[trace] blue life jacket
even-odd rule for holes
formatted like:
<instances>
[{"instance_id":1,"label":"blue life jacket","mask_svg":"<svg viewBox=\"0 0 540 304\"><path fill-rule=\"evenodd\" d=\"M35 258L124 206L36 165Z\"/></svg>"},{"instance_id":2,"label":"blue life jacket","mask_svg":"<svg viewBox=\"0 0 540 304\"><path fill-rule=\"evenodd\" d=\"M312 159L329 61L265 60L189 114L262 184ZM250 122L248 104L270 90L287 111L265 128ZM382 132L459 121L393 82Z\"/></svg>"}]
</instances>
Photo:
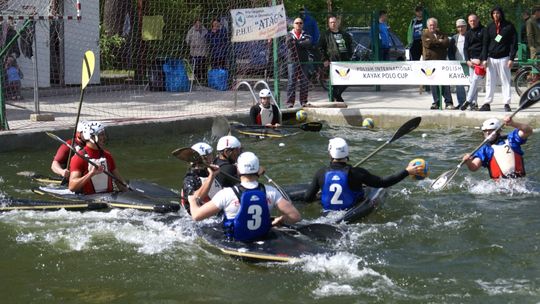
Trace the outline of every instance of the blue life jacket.
<instances>
[{"instance_id":1,"label":"blue life jacket","mask_svg":"<svg viewBox=\"0 0 540 304\"><path fill-rule=\"evenodd\" d=\"M364 195L364 191L354 191L349 188L348 182L349 168L345 168L342 170L330 170L325 173L325 177L324 184L322 188L321 204L322 204L324 210L343 210L348 209L355 205L358 201L363 199Z\"/></svg>"},{"instance_id":2,"label":"blue life jacket","mask_svg":"<svg viewBox=\"0 0 540 304\"><path fill-rule=\"evenodd\" d=\"M264 184L260 184L256 189L247 189L239 184L231 188L240 200L240 208L235 218L229 219L224 216L223 228L226 235L238 241L252 241L266 235L271 228L271 223L270 212L268 206Z\"/></svg>"}]
</instances>

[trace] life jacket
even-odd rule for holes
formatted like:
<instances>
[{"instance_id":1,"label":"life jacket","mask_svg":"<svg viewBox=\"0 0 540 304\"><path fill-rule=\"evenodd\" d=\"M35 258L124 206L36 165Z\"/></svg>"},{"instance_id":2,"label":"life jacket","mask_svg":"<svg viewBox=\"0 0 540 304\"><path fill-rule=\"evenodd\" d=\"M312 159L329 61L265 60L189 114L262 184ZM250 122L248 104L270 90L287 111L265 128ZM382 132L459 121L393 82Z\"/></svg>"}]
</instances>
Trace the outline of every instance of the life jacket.
<instances>
[{"instance_id":1,"label":"life jacket","mask_svg":"<svg viewBox=\"0 0 540 304\"><path fill-rule=\"evenodd\" d=\"M273 108L271 104L269 108L266 108L261 105L259 105L260 110L257 116L256 120L257 124L264 125L262 126L269 124L273 124L274 117Z\"/></svg>"},{"instance_id":2,"label":"life jacket","mask_svg":"<svg viewBox=\"0 0 540 304\"><path fill-rule=\"evenodd\" d=\"M509 143L508 139L505 139L503 144L491 146L493 150L493 155L489 162L488 170L491 178L495 179L504 178L525 177L525 170L522 155L514 151Z\"/></svg>"},{"instance_id":3,"label":"life jacket","mask_svg":"<svg viewBox=\"0 0 540 304\"><path fill-rule=\"evenodd\" d=\"M91 189L86 188L84 192L87 193L92 193L113 192L112 178L108 176L108 175L104 173L100 173L95 175L90 178L90 184L89 186ZM104 165L105 171L109 171L109 164L107 163L107 159L104 154L102 150L99 150L99 154L100 158L90 158L87 151L83 149L85 156L92 162L97 165ZM89 161L88 164L87 171L83 173L83 175L89 172L93 165L91 165Z\"/></svg>"},{"instance_id":4,"label":"life jacket","mask_svg":"<svg viewBox=\"0 0 540 304\"><path fill-rule=\"evenodd\" d=\"M266 235L271 228L271 219L264 185L260 184L256 189L247 189L239 184L231 188L240 200L240 206L237 214L234 218L229 219L224 215L223 228L226 236L238 241L253 241Z\"/></svg>"},{"instance_id":5,"label":"life jacket","mask_svg":"<svg viewBox=\"0 0 540 304\"><path fill-rule=\"evenodd\" d=\"M321 203L324 210L343 210L348 209L355 205L358 201L363 199L364 195L364 190L356 191L351 190L348 183L349 168L347 167L341 170L330 170L325 173L324 185L322 189Z\"/></svg>"}]
</instances>

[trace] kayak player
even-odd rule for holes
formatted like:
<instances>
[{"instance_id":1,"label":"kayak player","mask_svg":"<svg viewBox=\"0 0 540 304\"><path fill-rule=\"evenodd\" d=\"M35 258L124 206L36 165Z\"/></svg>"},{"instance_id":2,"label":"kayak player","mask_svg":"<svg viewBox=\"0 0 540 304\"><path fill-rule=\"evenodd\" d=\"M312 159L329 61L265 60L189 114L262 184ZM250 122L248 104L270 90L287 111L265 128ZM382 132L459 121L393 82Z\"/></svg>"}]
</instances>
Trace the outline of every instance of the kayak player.
<instances>
[{"instance_id":1,"label":"kayak player","mask_svg":"<svg viewBox=\"0 0 540 304\"><path fill-rule=\"evenodd\" d=\"M106 141L105 127L99 122L88 122L84 127L82 131L82 137L86 142L85 147L79 152L89 158L93 163L98 164L97 168L78 155L74 155L71 160L70 166L71 176L69 182L69 189L74 192L86 194L90 194L106 192L113 192L112 178L105 174L104 171L108 171L120 181L126 183L120 175L110 152L102 148ZM116 183L117 187L122 191L128 190L122 184Z\"/></svg>"},{"instance_id":2,"label":"kayak player","mask_svg":"<svg viewBox=\"0 0 540 304\"><path fill-rule=\"evenodd\" d=\"M420 174L423 168L418 165L410 165L404 170L392 175L384 177L380 177L372 174L365 169L353 167L347 163L349 152L349 148L347 142L341 138L337 137L329 140L328 150L331 160L329 166L321 168L314 177L303 199L307 202L311 202L315 200L317 192L321 189L322 193L321 202L324 211L339 210L344 210L349 209L363 200L365 195L363 185L376 188L384 188L389 187L399 182L410 175L416 175Z\"/></svg>"},{"instance_id":3,"label":"kayak player","mask_svg":"<svg viewBox=\"0 0 540 304\"><path fill-rule=\"evenodd\" d=\"M488 142L472 155L466 154L462 157L470 171L476 171L482 166L488 168L489 173L491 178L496 179L501 178L508 178L525 177L525 171L523 157L523 151L520 146L526 143L528 137L533 133L533 129L529 125L513 121L511 116L504 117L504 124L516 128L507 135L501 135L501 122L495 118L488 119L483 123L481 128L485 139L489 138Z\"/></svg>"},{"instance_id":4,"label":"kayak player","mask_svg":"<svg viewBox=\"0 0 540 304\"><path fill-rule=\"evenodd\" d=\"M192 218L197 222L217 214L223 209L224 213L223 228L226 236L232 239L240 241L252 241L262 238L268 233L272 226L283 223L292 224L301 220L301 216L292 203L283 197L277 189L269 185L264 185L258 182L259 174L259 160L253 152L244 152L238 158L238 171L241 183L221 190L206 204L199 207L200 197L189 197ZM202 187L212 182L220 170L216 166L214 168L208 168L209 176L204 182ZM275 206L283 214L272 221L270 212Z\"/></svg>"},{"instance_id":5,"label":"kayak player","mask_svg":"<svg viewBox=\"0 0 540 304\"><path fill-rule=\"evenodd\" d=\"M203 159L204 163L191 163L191 166L185 176L183 182L181 197L181 203L190 215L189 202L188 203L189 197L194 195L195 191L199 190L197 196L201 198L202 202L208 202L218 191L222 189L221 185L215 180L211 183L205 184L205 187L200 188L209 176L206 164L210 164L213 159L213 150L211 146L204 142L200 142L193 145L191 149L195 150Z\"/></svg>"},{"instance_id":6,"label":"kayak player","mask_svg":"<svg viewBox=\"0 0 540 304\"><path fill-rule=\"evenodd\" d=\"M260 125L270 127L280 127L280 115L279 110L275 104L271 104L271 94L270 90L266 89L262 89L259 93L260 103L252 106L250 110L250 115L251 123L256 125Z\"/></svg>"},{"instance_id":7,"label":"kayak player","mask_svg":"<svg viewBox=\"0 0 540 304\"><path fill-rule=\"evenodd\" d=\"M70 174L69 168L67 168L68 159L71 150L63 143L57 150L55 155L51 164L51 170L56 174L67 180ZM77 125L74 148L78 151L84 147L85 143L82 137L81 132L86 122L81 120ZM72 144L72 139L68 139L66 142L70 145Z\"/></svg>"},{"instance_id":8,"label":"kayak player","mask_svg":"<svg viewBox=\"0 0 540 304\"><path fill-rule=\"evenodd\" d=\"M231 187L238 182L238 178L236 164L238 157L242 152L241 142L235 137L230 135L221 137L218 141L216 149L217 151L217 155L212 164L219 166L221 174L216 177L216 179L222 187Z\"/></svg>"}]
</instances>

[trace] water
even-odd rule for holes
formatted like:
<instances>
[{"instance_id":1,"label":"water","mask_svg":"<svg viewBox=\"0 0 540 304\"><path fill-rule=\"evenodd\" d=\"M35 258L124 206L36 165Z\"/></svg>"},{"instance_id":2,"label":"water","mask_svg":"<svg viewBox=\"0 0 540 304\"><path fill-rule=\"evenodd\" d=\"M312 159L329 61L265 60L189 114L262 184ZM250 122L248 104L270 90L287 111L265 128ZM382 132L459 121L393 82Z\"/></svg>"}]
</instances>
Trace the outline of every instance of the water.
<instances>
[{"instance_id":1,"label":"water","mask_svg":"<svg viewBox=\"0 0 540 304\"><path fill-rule=\"evenodd\" d=\"M294 263L250 264L221 255L194 235L194 225L182 218L185 214L160 215L131 210L76 212L59 211L53 212L19 211L0 214L0 292L4 303L54 302L79 303L191 303L196 302L233 303L368 303L480 303L530 303L540 301L539 202L540 192L540 171L533 165L540 162L538 134L533 136L525 147L528 179L496 183L488 180L486 170L473 173L462 167L447 191L435 192L428 190L432 179L417 181L408 178L391 189L383 207L362 222L346 227L348 235L330 245L339 252L332 256L311 256ZM321 133L303 133L293 137L277 140L241 139L245 148L258 154L270 177L280 184L307 182L318 168L327 162L327 138L340 135L350 142L352 163L361 159L392 136L392 132L326 127ZM458 164L463 153L472 151L482 140L479 130L417 130L391 144L365 163L364 167L379 175L389 174L405 167L409 160L422 156L431 164L431 179ZM178 190L186 165L169 155L170 151L193 143L210 135L202 133L171 138L111 139L109 146L123 176L129 179L146 179ZM44 151L21 151L0 154L0 195L43 199L27 190L37 185L24 176L24 171L47 173L55 147ZM298 206L305 218L317 219L319 210L317 204Z\"/></svg>"}]
</instances>

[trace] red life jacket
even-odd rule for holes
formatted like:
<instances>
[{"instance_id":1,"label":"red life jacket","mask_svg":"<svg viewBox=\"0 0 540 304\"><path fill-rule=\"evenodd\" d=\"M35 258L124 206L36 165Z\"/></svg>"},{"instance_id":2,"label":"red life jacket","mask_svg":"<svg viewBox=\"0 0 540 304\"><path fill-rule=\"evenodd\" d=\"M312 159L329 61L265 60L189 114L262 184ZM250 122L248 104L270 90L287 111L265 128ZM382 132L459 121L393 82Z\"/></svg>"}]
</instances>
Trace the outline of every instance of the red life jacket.
<instances>
[{"instance_id":1,"label":"red life jacket","mask_svg":"<svg viewBox=\"0 0 540 304\"><path fill-rule=\"evenodd\" d=\"M506 178L525 177L525 172L522 155L512 150L507 140L505 140L504 144L500 145L493 145L492 147L494 151L493 155L489 162L488 170L491 178L495 179Z\"/></svg>"}]
</instances>

